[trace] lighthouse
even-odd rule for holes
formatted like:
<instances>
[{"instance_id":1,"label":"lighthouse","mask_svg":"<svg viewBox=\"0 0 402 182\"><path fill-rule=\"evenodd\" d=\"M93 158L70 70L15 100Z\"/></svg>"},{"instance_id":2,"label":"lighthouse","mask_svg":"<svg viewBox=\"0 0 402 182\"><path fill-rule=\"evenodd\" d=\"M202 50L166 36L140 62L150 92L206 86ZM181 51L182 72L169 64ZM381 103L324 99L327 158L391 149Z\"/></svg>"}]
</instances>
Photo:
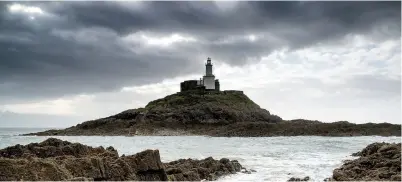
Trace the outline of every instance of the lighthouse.
<instances>
[{"instance_id":1,"label":"lighthouse","mask_svg":"<svg viewBox=\"0 0 402 182\"><path fill-rule=\"evenodd\" d=\"M207 62L205 65L206 67L206 71L204 76L203 77L203 84L205 87L205 89L210 90L215 90L215 76L213 75L212 68L213 66L211 62L211 58L208 57Z\"/></svg>"},{"instance_id":2,"label":"lighthouse","mask_svg":"<svg viewBox=\"0 0 402 182\"><path fill-rule=\"evenodd\" d=\"M211 60L212 59L208 57L205 66L205 75L201 78L198 80L188 80L180 83L180 90L181 92L193 90L210 91L220 91L220 84L218 79L215 79L215 77L213 73L213 66Z\"/></svg>"}]
</instances>

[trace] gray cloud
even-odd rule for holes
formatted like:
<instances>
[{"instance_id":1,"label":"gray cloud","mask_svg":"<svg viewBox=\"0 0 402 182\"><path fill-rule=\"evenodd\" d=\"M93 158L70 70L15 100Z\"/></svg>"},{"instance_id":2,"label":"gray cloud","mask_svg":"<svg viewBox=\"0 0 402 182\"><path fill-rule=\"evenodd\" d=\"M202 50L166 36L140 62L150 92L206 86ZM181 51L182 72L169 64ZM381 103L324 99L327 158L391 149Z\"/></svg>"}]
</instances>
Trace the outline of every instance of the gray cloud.
<instances>
[{"instance_id":1,"label":"gray cloud","mask_svg":"<svg viewBox=\"0 0 402 182\"><path fill-rule=\"evenodd\" d=\"M138 85L158 82L163 79L202 71L201 63L196 62L209 56L232 65L240 66L280 48L286 47L295 49L338 40L349 34L369 34L380 40L400 38L401 6L400 2L237 2L233 9L223 11L212 2L143 2L139 4L124 2L19 2L17 3L41 7L47 14L31 20L26 14L10 13L7 7L12 2L0 2L0 104L8 103L24 99L30 100L57 97L75 94L117 90L126 85ZM146 49L139 43L126 43L123 37L137 32L149 32L161 35L165 35L177 32L195 37L199 42L181 43L170 49L162 49L156 48ZM250 42L245 36L253 33L257 38L255 42ZM234 37L233 42L221 43Z\"/></svg>"}]
</instances>

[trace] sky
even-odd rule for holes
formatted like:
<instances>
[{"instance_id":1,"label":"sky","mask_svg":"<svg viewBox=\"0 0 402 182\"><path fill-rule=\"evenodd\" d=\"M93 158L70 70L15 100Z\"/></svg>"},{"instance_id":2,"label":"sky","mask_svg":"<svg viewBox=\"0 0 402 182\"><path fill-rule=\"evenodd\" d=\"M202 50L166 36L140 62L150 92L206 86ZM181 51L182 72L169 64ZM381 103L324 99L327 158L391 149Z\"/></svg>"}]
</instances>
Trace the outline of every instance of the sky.
<instances>
[{"instance_id":1,"label":"sky","mask_svg":"<svg viewBox=\"0 0 402 182\"><path fill-rule=\"evenodd\" d=\"M401 123L401 2L314 2L306 1L284 2L207 1L199 2L142 2L138 1L126 2L119 1L97 2L15 2L0 2L0 127L67 127L89 120L105 117L129 109L143 107L150 101L180 91L180 81L201 78L205 73L206 58L211 57L215 76L219 79L222 90L241 90L260 106L285 119L296 119L301 118L326 122L345 121L356 123Z\"/></svg>"}]
</instances>

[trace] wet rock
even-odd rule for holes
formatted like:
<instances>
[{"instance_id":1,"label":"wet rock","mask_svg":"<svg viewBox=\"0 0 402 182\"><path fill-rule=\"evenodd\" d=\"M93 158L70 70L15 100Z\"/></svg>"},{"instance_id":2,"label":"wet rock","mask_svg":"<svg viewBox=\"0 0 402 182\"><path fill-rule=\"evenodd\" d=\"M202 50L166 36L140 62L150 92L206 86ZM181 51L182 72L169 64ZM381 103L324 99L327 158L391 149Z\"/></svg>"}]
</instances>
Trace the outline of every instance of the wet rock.
<instances>
[{"instance_id":1,"label":"wet rock","mask_svg":"<svg viewBox=\"0 0 402 182\"><path fill-rule=\"evenodd\" d=\"M241 168L240 172L247 174L251 174L252 173L257 171L253 169L248 170L245 168Z\"/></svg>"},{"instance_id":2,"label":"wet rock","mask_svg":"<svg viewBox=\"0 0 402 182\"><path fill-rule=\"evenodd\" d=\"M75 177L75 178L68 179L67 181L94 181L94 179L92 178L79 177Z\"/></svg>"},{"instance_id":3,"label":"wet rock","mask_svg":"<svg viewBox=\"0 0 402 182\"><path fill-rule=\"evenodd\" d=\"M353 153L352 154L351 156L355 156L356 157L361 155L361 151Z\"/></svg>"},{"instance_id":4,"label":"wet rock","mask_svg":"<svg viewBox=\"0 0 402 182\"><path fill-rule=\"evenodd\" d=\"M338 181L400 181L401 177L401 143L396 144L394 143L374 143L369 145L361 151L353 154L355 156L360 156L358 159L346 161L341 167L334 170L331 180Z\"/></svg>"},{"instance_id":5,"label":"wet rock","mask_svg":"<svg viewBox=\"0 0 402 182\"><path fill-rule=\"evenodd\" d=\"M35 181L59 181L63 180L72 179L74 176L70 173L63 167L59 165L54 160L40 159L35 158L34 160L30 161L24 159L0 158L0 181L20 181L24 180Z\"/></svg>"},{"instance_id":6,"label":"wet rock","mask_svg":"<svg viewBox=\"0 0 402 182\"><path fill-rule=\"evenodd\" d=\"M104 148L100 147L95 148L77 143L73 143L53 138L50 138L40 143L33 143L26 145L17 145L0 150L0 181L15 181L19 180L30 181L125 181L199 181L204 179L211 180L215 180L224 175L234 174L243 168L236 160L231 161L225 158L219 160L215 160L211 157L201 160L181 159L164 164L161 162L158 150L146 150L133 155L124 155L120 157L115 149L111 147Z\"/></svg>"},{"instance_id":7,"label":"wet rock","mask_svg":"<svg viewBox=\"0 0 402 182\"><path fill-rule=\"evenodd\" d=\"M219 160L216 160L211 157L202 160L186 159L182 159L175 161L170 162L165 164L167 174L171 180L176 181L199 181L205 179L211 181L216 180L222 176L231 174L235 174L241 170L242 166L235 160L231 161L227 158L223 158Z\"/></svg>"},{"instance_id":8,"label":"wet rock","mask_svg":"<svg viewBox=\"0 0 402 182\"><path fill-rule=\"evenodd\" d=\"M322 181L333 181L332 178L326 178Z\"/></svg>"},{"instance_id":9,"label":"wet rock","mask_svg":"<svg viewBox=\"0 0 402 182\"><path fill-rule=\"evenodd\" d=\"M40 143L31 143L25 146L17 144L17 145L5 148L0 150L0 157L11 158L26 158L33 157L44 158L60 156L65 156L70 155L75 157L90 156L94 156L98 155L103 156L118 157L117 151L112 147L108 147L106 150L102 147L95 148L87 146L77 143L73 143L54 138L50 138Z\"/></svg>"},{"instance_id":10,"label":"wet rock","mask_svg":"<svg viewBox=\"0 0 402 182\"><path fill-rule=\"evenodd\" d=\"M226 163L230 162L230 160L226 158L222 158L221 160L220 158L220 163L226 164Z\"/></svg>"},{"instance_id":11,"label":"wet rock","mask_svg":"<svg viewBox=\"0 0 402 182\"><path fill-rule=\"evenodd\" d=\"M241 171L242 173L251 174L251 171L246 170L248 169L243 168Z\"/></svg>"},{"instance_id":12,"label":"wet rock","mask_svg":"<svg viewBox=\"0 0 402 182\"><path fill-rule=\"evenodd\" d=\"M392 175L391 177L391 181L401 181L401 175Z\"/></svg>"},{"instance_id":13,"label":"wet rock","mask_svg":"<svg viewBox=\"0 0 402 182\"><path fill-rule=\"evenodd\" d=\"M163 163L161 162L158 150L146 150L137 154L119 157L117 151L111 147L105 149L102 147L94 148L77 143L72 143L53 138L51 138L39 143L32 143L24 146L18 145L10 147L0 150L0 181L13 181L17 180L42 181L61 181L65 180L72 181L96 181L100 180L115 181L125 180L144 181L163 181L167 180L167 176L165 172Z\"/></svg>"},{"instance_id":14,"label":"wet rock","mask_svg":"<svg viewBox=\"0 0 402 182\"><path fill-rule=\"evenodd\" d=\"M307 176L303 178L297 178L293 177L288 180L289 181L308 181L311 179L309 178L311 177Z\"/></svg>"}]
</instances>

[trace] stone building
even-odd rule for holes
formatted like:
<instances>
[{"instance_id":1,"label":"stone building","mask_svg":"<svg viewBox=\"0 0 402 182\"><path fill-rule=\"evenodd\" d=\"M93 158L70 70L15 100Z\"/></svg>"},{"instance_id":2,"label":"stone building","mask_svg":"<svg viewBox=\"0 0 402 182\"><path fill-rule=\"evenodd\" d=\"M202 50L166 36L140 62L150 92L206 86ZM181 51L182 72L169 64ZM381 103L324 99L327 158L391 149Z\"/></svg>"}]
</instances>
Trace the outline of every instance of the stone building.
<instances>
[{"instance_id":1,"label":"stone building","mask_svg":"<svg viewBox=\"0 0 402 182\"><path fill-rule=\"evenodd\" d=\"M187 80L183 82L181 82L180 86L181 90L179 91L183 92L181 91L196 90L205 90L205 86L201 85L200 85L198 80Z\"/></svg>"},{"instance_id":2,"label":"stone building","mask_svg":"<svg viewBox=\"0 0 402 182\"><path fill-rule=\"evenodd\" d=\"M216 91L220 91L220 84L218 79L215 79L215 75L214 77L213 72L212 66L213 67L211 60L211 58L208 58L207 61L206 65L205 63L206 69L206 71L204 76L198 80L187 80L181 83L180 85L181 91L196 90Z\"/></svg>"}]
</instances>

